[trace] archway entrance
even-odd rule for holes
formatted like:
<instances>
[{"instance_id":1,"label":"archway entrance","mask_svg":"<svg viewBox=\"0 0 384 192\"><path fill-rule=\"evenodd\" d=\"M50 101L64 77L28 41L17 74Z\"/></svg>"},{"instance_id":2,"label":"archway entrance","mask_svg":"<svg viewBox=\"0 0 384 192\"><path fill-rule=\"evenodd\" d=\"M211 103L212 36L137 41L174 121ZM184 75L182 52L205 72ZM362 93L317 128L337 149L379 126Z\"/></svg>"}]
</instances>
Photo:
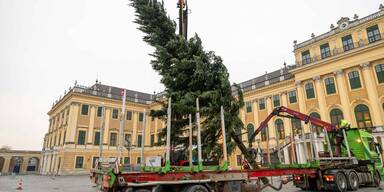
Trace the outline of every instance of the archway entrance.
<instances>
[{"instance_id":1,"label":"archway entrance","mask_svg":"<svg viewBox=\"0 0 384 192\"><path fill-rule=\"evenodd\" d=\"M4 166L5 158L4 157L0 157L0 176L1 174Z\"/></svg>"},{"instance_id":2,"label":"archway entrance","mask_svg":"<svg viewBox=\"0 0 384 192\"><path fill-rule=\"evenodd\" d=\"M34 157L32 157L28 159L27 173L28 172L35 172L39 170L37 170L39 162L38 158Z\"/></svg>"},{"instance_id":3,"label":"archway entrance","mask_svg":"<svg viewBox=\"0 0 384 192\"><path fill-rule=\"evenodd\" d=\"M23 160L23 158L18 156L13 156L11 159L9 170L9 172L14 173L19 173L21 171L21 167Z\"/></svg>"}]
</instances>

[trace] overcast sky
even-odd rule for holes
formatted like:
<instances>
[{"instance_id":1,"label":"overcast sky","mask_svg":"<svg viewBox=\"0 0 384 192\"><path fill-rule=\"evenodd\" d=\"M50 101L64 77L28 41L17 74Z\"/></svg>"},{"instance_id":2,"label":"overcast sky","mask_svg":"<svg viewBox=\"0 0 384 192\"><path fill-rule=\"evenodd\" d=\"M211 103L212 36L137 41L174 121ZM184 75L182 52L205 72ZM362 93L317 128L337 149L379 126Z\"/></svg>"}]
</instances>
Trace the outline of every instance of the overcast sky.
<instances>
[{"instance_id":1,"label":"overcast sky","mask_svg":"<svg viewBox=\"0 0 384 192\"><path fill-rule=\"evenodd\" d=\"M160 78L152 69L149 63L151 59L148 55L153 49L142 41L143 34L136 29L137 25L133 23L134 15L133 9L127 5L129 0L0 0L0 146L8 145L15 149L26 149L41 150L43 142L43 138L48 129L48 113L53 102L77 80L79 84L91 86L97 78L104 84L150 93L161 91L163 87L159 82ZM331 23L335 24L340 17L345 16L352 18L355 13L362 17L377 11L381 0L321 0L316 1L304 0L271 0L267 1L257 0L188 0L191 9L189 35L196 33L202 38L206 50L212 50L222 57L230 73L230 81L239 83L282 67L285 59L288 64L293 64L293 40L303 41L309 39L312 32L317 35L328 31ZM167 9L172 18L177 19L176 0L164 0Z\"/></svg>"}]
</instances>

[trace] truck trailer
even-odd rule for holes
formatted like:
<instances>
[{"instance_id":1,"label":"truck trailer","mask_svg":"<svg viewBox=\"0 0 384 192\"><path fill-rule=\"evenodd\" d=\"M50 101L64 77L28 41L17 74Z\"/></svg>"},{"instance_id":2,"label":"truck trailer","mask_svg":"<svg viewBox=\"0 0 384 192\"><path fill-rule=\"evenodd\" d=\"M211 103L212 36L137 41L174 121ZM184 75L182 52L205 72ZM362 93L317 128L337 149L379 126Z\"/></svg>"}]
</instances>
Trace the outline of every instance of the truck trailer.
<instances>
[{"instance_id":1,"label":"truck trailer","mask_svg":"<svg viewBox=\"0 0 384 192\"><path fill-rule=\"evenodd\" d=\"M100 158L95 168L91 170L90 177L101 191L147 192L152 191L162 192L181 191L185 192L232 191L261 191L269 186L275 190L281 190L283 185L291 181L295 186L304 190L336 191L343 192L349 190L356 190L361 186L379 187L381 181L384 177L381 155L382 151L380 144L376 143L371 133L366 130L354 128L337 128L329 123L283 106L275 108L269 116L265 119L251 136L251 140L264 129L268 129L268 123L274 116L297 119L311 125L319 127L323 130L324 138L321 142L325 150L321 152L311 143L319 139L314 138L314 134L310 134L310 150L304 147L305 154L313 154L306 163L300 163L292 159L291 164L271 163L271 150L266 150L266 161L261 167L254 163L256 156L251 144L243 155L252 159L244 162L245 169L237 170L231 170L228 165L225 136L223 135L223 145L224 157L222 165L208 166L203 163L199 154L198 164L192 164L191 156L189 166L175 166L170 164L170 127L171 102L169 98L168 106L167 137L165 162L163 166L155 167L124 165L116 161ZM278 155L284 147L291 146L292 152L295 152L295 142L291 136L291 142L283 146L277 145L274 150ZM201 141L200 135L198 98L197 100L196 112L197 139ZM225 135L224 114L222 107L221 112L221 126ZM244 148L246 144L235 140L239 148ZM197 151L201 154L201 143L198 143ZM278 177L278 180L272 183L269 178ZM189 129L192 129L191 120ZM301 138L306 139L303 133ZM269 135L266 142L269 143Z\"/></svg>"}]
</instances>

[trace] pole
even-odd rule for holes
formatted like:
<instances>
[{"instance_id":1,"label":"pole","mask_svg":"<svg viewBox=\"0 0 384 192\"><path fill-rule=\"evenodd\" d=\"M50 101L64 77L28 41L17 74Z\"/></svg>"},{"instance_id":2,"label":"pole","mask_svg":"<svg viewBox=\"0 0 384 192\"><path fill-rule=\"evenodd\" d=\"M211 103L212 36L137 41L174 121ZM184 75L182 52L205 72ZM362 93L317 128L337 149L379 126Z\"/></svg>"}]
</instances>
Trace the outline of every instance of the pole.
<instances>
[{"instance_id":1,"label":"pole","mask_svg":"<svg viewBox=\"0 0 384 192\"><path fill-rule=\"evenodd\" d=\"M124 124L125 111L126 93L126 89L125 89L123 90L122 91L122 107L120 119L119 136L118 156L118 164L120 165L122 162L122 158L123 142L124 138L123 134Z\"/></svg>"},{"instance_id":2,"label":"pole","mask_svg":"<svg viewBox=\"0 0 384 192\"><path fill-rule=\"evenodd\" d=\"M104 123L105 109L103 101L101 104L102 114L101 112L100 130L99 147L99 157L100 161L102 158L103 150L103 146L104 130Z\"/></svg>"},{"instance_id":3,"label":"pole","mask_svg":"<svg viewBox=\"0 0 384 192\"><path fill-rule=\"evenodd\" d=\"M193 165L192 160L193 160L192 155L193 155L192 152L192 147L193 143L192 139L193 135L192 120L192 116L193 115L189 114L189 165L191 169Z\"/></svg>"},{"instance_id":4,"label":"pole","mask_svg":"<svg viewBox=\"0 0 384 192\"><path fill-rule=\"evenodd\" d=\"M328 148L328 152L329 150L331 160L333 160L333 152L331 146L330 141L327 130L324 128L323 127L326 138L326 140Z\"/></svg>"},{"instance_id":5,"label":"pole","mask_svg":"<svg viewBox=\"0 0 384 192\"><path fill-rule=\"evenodd\" d=\"M171 171L170 170L170 146L171 140L170 142L171 132L171 97L170 97L168 102L167 119L167 129L166 146L166 157L165 172Z\"/></svg>"},{"instance_id":6,"label":"pole","mask_svg":"<svg viewBox=\"0 0 384 192\"><path fill-rule=\"evenodd\" d=\"M345 142L347 153L349 159L351 159L351 154L349 146L349 141L348 143L347 136L345 130L346 129L342 129L343 134L343 138ZM340 148L340 152L341 154L341 150Z\"/></svg>"},{"instance_id":7,"label":"pole","mask_svg":"<svg viewBox=\"0 0 384 192\"><path fill-rule=\"evenodd\" d=\"M198 162L199 170L202 170L202 157L201 140L201 128L200 121L199 104L199 98L196 98L196 116L197 132L197 137L198 153Z\"/></svg>"},{"instance_id":8,"label":"pole","mask_svg":"<svg viewBox=\"0 0 384 192\"><path fill-rule=\"evenodd\" d=\"M146 111L144 108L143 121L142 136L141 151L141 166L144 166L144 152L145 138L146 132L145 134L146 128Z\"/></svg>"},{"instance_id":9,"label":"pole","mask_svg":"<svg viewBox=\"0 0 384 192\"><path fill-rule=\"evenodd\" d=\"M224 163L224 167L222 168L227 169L228 167L228 160L227 153L226 136L225 128L224 111L223 106L221 106L221 126L222 130L223 144L223 149Z\"/></svg>"},{"instance_id":10,"label":"pole","mask_svg":"<svg viewBox=\"0 0 384 192\"><path fill-rule=\"evenodd\" d=\"M270 140L269 135L269 129L267 125L264 129L266 129L267 141L267 163L270 164L271 162L270 151L269 140L270 142L269 138Z\"/></svg>"},{"instance_id":11,"label":"pole","mask_svg":"<svg viewBox=\"0 0 384 192\"><path fill-rule=\"evenodd\" d=\"M279 135L276 125L274 131L275 129L275 136L276 146L277 150L276 150L278 159L281 163L280 152L280 145L279 141L280 137L279 139Z\"/></svg>"}]
</instances>

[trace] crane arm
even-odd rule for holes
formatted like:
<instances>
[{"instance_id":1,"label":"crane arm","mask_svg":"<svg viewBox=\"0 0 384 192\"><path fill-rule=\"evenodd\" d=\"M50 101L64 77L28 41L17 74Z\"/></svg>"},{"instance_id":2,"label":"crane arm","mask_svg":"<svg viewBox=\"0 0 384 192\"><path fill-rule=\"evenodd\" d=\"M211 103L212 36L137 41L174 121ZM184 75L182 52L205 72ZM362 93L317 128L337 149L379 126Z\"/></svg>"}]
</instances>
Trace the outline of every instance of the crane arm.
<instances>
[{"instance_id":1,"label":"crane arm","mask_svg":"<svg viewBox=\"0 0 384 192\"><path fill-rule=\"evenodd\" d=\"M333 131L335 130L335 126L330 123L321 120L310 116L305 114L288 108L283 106L282 106L275 108L259 126L255 131L250 138L250 142L251 141L255 138L257 134L267 127L268 123L274 116L278 116L292 118L297 119L303 121L307 124L307 123L311 123L313 125L325 128L326 131Z\"/></svg>"}]
</instances>

